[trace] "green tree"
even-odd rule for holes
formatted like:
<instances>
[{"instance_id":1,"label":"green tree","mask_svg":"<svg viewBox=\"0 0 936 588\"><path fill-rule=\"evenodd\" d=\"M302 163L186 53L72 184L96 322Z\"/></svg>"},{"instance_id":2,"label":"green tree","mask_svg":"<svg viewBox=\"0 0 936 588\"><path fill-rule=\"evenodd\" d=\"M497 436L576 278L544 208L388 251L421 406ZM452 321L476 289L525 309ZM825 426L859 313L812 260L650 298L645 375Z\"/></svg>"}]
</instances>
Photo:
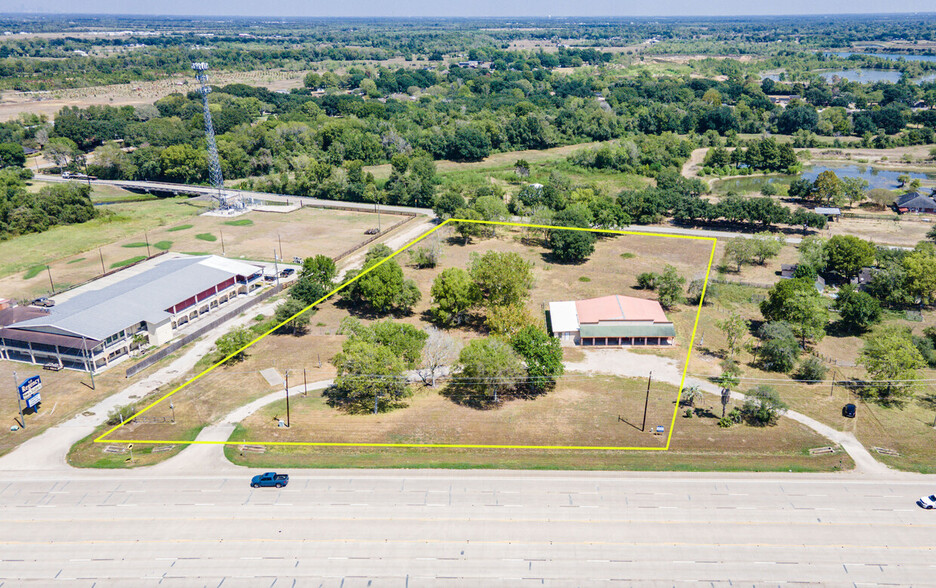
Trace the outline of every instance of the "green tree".
<instances>
[{"instance_id":1,"label":"green tree","mask_svg":"<svg viewBox=\"0 0 936 588\"><path fill-rule=\"evenodd\" d=\"M60 174L63 170L80 152L75 142L70 139L63 137L56 137L49 140L43 149L43 153L46 158L54 162L59 169Z\"/></svg>"},{"instance_id":2,"label":"green tree","mask_svg":"<svg viewBox=\"0 0 936 588\"><path fill-rule=\"evenodd\" d=\"M807 339L817 342L824 336L826 326L828 322L828 311L821 297L810 280L799 278L779 281L770 291L767 299L762 302L760 306L762 315L769 321L785 321L789 323L794 332L800 339L804 347Z\"/></svg>"},{"instance_id":3,"label":"green tree","mask_svg":"<svg viewBox=\"0 0 936 588\"><path fill-rule=\"evenodd\" d=\"M326 288L332 286L332 282L337 274L337 269L334 261L330 257L320 254L312 257L307 257L303 261L300 277L309 277L322 285Z\"/></svg>"},{"instance_id":4,"label":"green tree","mask_svg":"<svg viewBox=\"0 0 936 588\"><path fill-rule=\"evenodd\" d=\"M813 195L819 200L829 204L838 205L842 203L845 197L845 187L833 170L826 170L818 175L813 184Z\"/></svg>"},{"instance_id":5,"label":"green tree","mask_svg":"<svg viewBox=\"0 0 936 588\"><path fill-rule=\"evenodd\" d=\"M936 296L936 257L922 251L915 251L904 257L902 265L906 275L906 285L908 292L922 304L930 304Z\"/></svg>"},{"instance_id":6,"label":"green tree","mask_svg":"<svg viewBox=\"0 0 936 588\"><path fill-rule=\"evenodd\" d=\"M221 359L227 358L227 363L236 363L246 358L246 353L243 348L250 343L253 338L249 330L244 327L237 327L219 338L215 342L215 346Z\"/></svg>"},{"instance_id":7,"label":"green tree","mask_svg":"<svg viewBox=\"0 0 936 588\"><path fill-rule=\"evenodd\" d=\"M436 319L444 323L461 325L467 312L479 302L480 292L468 271L460 268L446 268L434 279L431 291L432 300L435 304L430 310Z\"/></svg>"},{"instance_id":8,"label":"green tree","mask_svg":"<svg viewBox=\"0 0 936 588\"><path fill-rule=\"evenodd\" d=\"M532 263L526 261L518 254L514 252L506 252L488 251L483 254L472 253L468 270L478 289L482 303L487 307L507 306L524 302L533 286Z\"/></svg>"},{"instance_id":9,"label":"green tree","mask_svg":"<svg viewBox=\"0 0 936 588\"><path fill-rule=\"evenodd\" d=\"M365 323L353 317L345 317L341 322L337 334L346 336L346 341L363 341L389 348L395 356L404 361L404 366L411 369L416 366L421 357L424 344L429 334L408 324L393 321L388 319L371 323Z\"/></svg>"},{"instance_id":10,"label":"green tree","mask_svg":"<svg viewBox=\"0 0 936 588\"><path fill-rule=\"evenodd\" d=\"M853 205L865 198L865 191L869 185L868 181L861 178L845 177L847 178L842 179L842 189L844 196L850 204L848 205Z\"/></svg>"},{"instance_id":11,"label":"green tree","mask_svg":"<svg viewBox=\"0 0 936 588\"><path fill-rule=\"evenodd\" d=\"M470 242L471 238L479 236L484 233L485 225L472 221L483 220L480 213L470 208L459 208L453 213L452 218L458 219L462 219L469 222L454 222L453 225L454 230L462 237L466 245Z\"/></svg>"},{"instance_id":12,"label":"green tree","mask_svg":"<svg viewBox=\"0 0 936 588\"><path fill-rule=\"evenodd\" d=\"M334 385L324 393L331 403L337 405L352 413L365 413L374 411L375 405L378 412L385 412L398 406L407 393L404 373L405 367L403 359L394 353L389 347L356 338L352 338L345 342L341 351L331 360L337 371Z\"/></svg>"},{"instance_id":13,"label":"green tree","mask_svg":"<svg viewBox=\"0 0 936 588\"><path fill-rule=\"evenodd\" d=\"M737 272L741 271L742 265L754 262L756 253L754 244L750 239L742 237L736 237L728 240L724 252L724 260L737 266Z\"/></svg>"},{"instance_id":14,"label":"green tree","mask_svg":"<svg viewBox=\"0 0 936 588\"><path fill-rule=\"evenodd\" d=\"M827 369L819 357L809 356L801 362L793 376L797 380L806 382L808 384L816 383L822 381L826 375Z\"/></svg>"},{"instance_id":15,"label":"green tree","mask_svg":"<svg viewBox=\"0 0 936 588\"><path fill-rule=\"evenodd\" d=\"M676 268L671 265L666 265L662 274L658 277L656 290L658 294L658 300L663 307L668 309L673 307L682 301L683 297L683 289L686 279L678 274Z\"/></svg>"},{"instance_id":16,"label":"green tree","mask_svg":"<svg viewBox=\"0 0 936 588\"><path fill-rule=\"evenodd\" d=\"M792 370L800 354L800 346L795 334L788 323L781 321L772 321L761 324L757 332L758 342L753 351L760 366L769 371L786 373Z\"/></svg>"},{"instance_id":17,"label":"green tree","mask_svg":"<svg viewBox=\"0 0 936 588\"><path fill-rule=\"evenodd\" d=\"M303 311L308 306L296 298L289 298L278 306L274 314L274 323L279 324L285 321L289 321L276 331L277 334L288 334L299 335L304 334L310 323L313 310L305 312L298 316L289 320L293 316Z\"/></svg>"},{"instance_id":18,"label":"green tree","mask_svg":"<svg viewBox=\"0 0 936 588\"><path fill-rule=\"evenodd\" d=\"M325 286L311 275L303 273L289 289L290 296L301 303L304 307L313 304L325 296L328 292Z\"/></svg>"},{"instance_id":19,"label":"green tree","mask_svg":"<svg viewBox=\"0 0 936 588\"><path fill-rule=\"evenodd\" d=\"M545 391L554 387L557 378L562 375L564 369L562 348L559 339L551 336L538 326L532 325L527 325L513 335L510 341L511 346L521 357L526 365L528 382L527 386L533 391L537 393Z\"/></svg>"},{"instance_id":20,"label":"green tree","mask_svg":"<svg viewBox=\"0 0 936 588\"><path fill-rule=\"evenodd\" d=\"M524 369L522 358L508 343L496 336L471 340L460 352L456 368L455 384L469 395L473 400L483 405L491 401L496 405L499 401L499 395L521 383L524 378Z\"/></svg>"},{"instance_id":21,"label":"green tree","mask_svg":"<svg viewBox=\"0 0 936 588\"><path fill-rule=\"evenodd\" d=\"M564 230L550 230L548 234L548 246L555 258L562 262L573 263L585 262L594 251L595 234L588 231ZM590 228L592 219L591 215L587 208L582 205L572 205L556 214L553 221L555 225L579 228Z\"/></svg>"},{"instance_id":22,"label":"green tree","mask_svg":"<svg viewBox=\"0 0 936 588\"><path fill-rule=\"evenodd\" d=\"M846 284L841 287L835 302L835 307L839 313L841 323L845 330L851 332L863 332L879 321L881 317L881 308L879 302L873 297L865 292L860 291L850 284Z\"/></svg>"},{"instance_id":23,"label":"green tree","mask_svg":"<svg viewBox=\"0 0 936 588\"><path fill-rule=\"evenodd\" d=\"M356 284L355 293L359 301L365 303L379 313L386 313L394 310L408 311L421 299L421 295L415 283L411 280L405 280L402 269L395 259L390 259L385 261L373 260L365 265L364 269L367 273L360 278Z\"/></svg>"},{"instance_id":24,"label":"green tree","mask_svg":"<svg viewBox=\"0 0 936 588\"><path fill-rule=\"evenodd\" d=\"M454 189L449 189L437 196L432 207L435 214L441 218L446 218L454 216L457 210L466 208L466 204L465 200L461 193Z\"/></svg>"},{"instance_id":25,"label":"green tree","mask_svg":"<svg viewBox=\"0 0 936 588\"><path fill-rule=\"evenodd\" d=\"M775 425L781 415L785 413L788 407L780 398L778 393L770 386L760 385L745 394L745 400L741 410L744 419L751 425L762 426Z\"/></svg>"},{"instance_id":26,"label":"green tree","mask_svg":"<svg viewBox=\"0 0 936 588\"><path fill-rule=\"evenodd\" d=\"M911 396L919 386L917 371L925 366L925 361L914 343L910 329L897 325L882 325L873 331L872 335L867 338L858 358L858 363L864 366L872 381L863 391L867 395L875 398L883 403L899 402Z\"/></svg>"},{"instance_id":27,"label":"green tree","mask_svg":"<svg viewBox=\"0 0 936 588\"><path fill-rule=\"evenodd\" d=\"M743 338L748 334L750 327L750 323L736 312L732 312L725 320L716 322L716 326L725 334L728 354L728 359L734 359L737 352L742 348Z\"/></svg>"},{"instance_id":28,"label":"green tree","mask_svg":"<svg viewBox=\"0 0 936 588\"><path fill-rule=\"evenodd\" d=\"M9 167L23 167L25 163L26 159L24 150L22 146L16 143L0 143L0 168Z\"/></svg>"},{"instance_id":29,"label":"green tree","mask_svg":"<svg viewBox=\"0 0 936 588\"><path fill-rule=\"evenodd\" d=\"M868 199L875 203L879 208L883 209L893 204L896 199L896 194L892 191L881 188L875 188L868 191L866 195Z\"/></svg>"},{"instance_id":30,"label":"green tree","mask_svg":"<svg viewBox=\"0 0 936 588\"><path fill-rule=\"evenodd\" d=\"M780 252L785 242L782 237L775 236L768 232L755 234L751 239L751 253L755 262L759 265L764 265L767 259L775 258Z\"/></svg>"},{"instance_id":31,"label":"green tree","mask_svg":"<svg viewBox=\"0 0 936 588\"><path fill-rule=\"evenodd\" d=\"M826 240L820 237L814 236L808 236L803 239L799 246L799 263L812 267L815 271L820 273L825 271L827 263Z\"/></svg>"},{"instance_id":32,"label":"green tree","mask_svg":"<svg viewBox=\"0 0 936 588\"><path fill-rule=\"evenodd\" d=\"M846 280L855 277L863 267L871 266L875 260L875 247L869 242L851 235L835 235L827 241L824 248L827 261L827 269L839 275Z\"/></svg>"}]
</instances>

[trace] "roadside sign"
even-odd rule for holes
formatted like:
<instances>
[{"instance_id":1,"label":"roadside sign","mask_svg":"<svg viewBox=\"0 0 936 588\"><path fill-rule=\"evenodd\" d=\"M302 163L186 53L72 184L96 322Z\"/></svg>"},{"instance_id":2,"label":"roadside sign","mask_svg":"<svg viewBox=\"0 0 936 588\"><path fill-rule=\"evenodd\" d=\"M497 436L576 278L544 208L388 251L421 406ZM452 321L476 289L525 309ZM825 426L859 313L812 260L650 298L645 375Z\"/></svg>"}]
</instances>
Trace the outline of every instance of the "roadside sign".
<instances>
[{"instance_id":1,"label":"roadside sign","mask_svg":"<svg viewBox=\"0 0 936 588\"><path fill-rule=\"evenodd\" d=\"M40 392L42 385L40 376L36 375L28 378L18 385L17 389L20 399L26 402L27 408L33 408L41 402Z\"/></svg>"}]
</instances>

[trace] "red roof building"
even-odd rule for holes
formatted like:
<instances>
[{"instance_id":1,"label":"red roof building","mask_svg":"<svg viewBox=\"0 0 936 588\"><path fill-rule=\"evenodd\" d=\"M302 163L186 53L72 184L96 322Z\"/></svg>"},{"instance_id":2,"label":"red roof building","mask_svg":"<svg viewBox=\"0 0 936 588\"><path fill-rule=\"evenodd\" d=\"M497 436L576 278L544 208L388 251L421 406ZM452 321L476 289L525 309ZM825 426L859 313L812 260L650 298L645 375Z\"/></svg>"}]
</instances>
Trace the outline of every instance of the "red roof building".
<instances>
[{"instance_id":1,"label":"red roof building","mask_svg":"<svg viewBox=\"0 0 936 588\"><path fill-rule=\"evenodd\" d=\"M659 302L635 297L612 295L597 298L575 301L551 302L549 308L551 331L565 343L588 346L662 346L673 345L675 341L675 329L673 323L668 320Z\"/></svg>"}]
</instances>

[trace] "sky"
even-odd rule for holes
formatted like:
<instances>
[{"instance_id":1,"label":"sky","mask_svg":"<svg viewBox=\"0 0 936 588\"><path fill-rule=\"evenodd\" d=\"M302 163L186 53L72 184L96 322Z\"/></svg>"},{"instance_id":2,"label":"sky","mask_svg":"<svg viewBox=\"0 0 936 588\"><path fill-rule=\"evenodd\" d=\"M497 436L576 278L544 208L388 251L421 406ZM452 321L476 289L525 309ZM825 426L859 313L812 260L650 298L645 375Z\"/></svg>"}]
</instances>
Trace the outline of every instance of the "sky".
<instances>
[{"instance_id":1,"label":"sky","mask_svg":"<svg viewBox=\"0 0 936 588\"><path fill-rule=\"evenodd\" d=\"M706 2L699 0L461 0L342 0L327 2L320 0L277 0L271 3L251 0L100 0L2 0L0 11L10 13L51 13L177 15L332 17L400 17L463 16L467 17L554 16L699 16L834 14L936 12L935 0L719 0Z\"/></svg>"}]
</instances>

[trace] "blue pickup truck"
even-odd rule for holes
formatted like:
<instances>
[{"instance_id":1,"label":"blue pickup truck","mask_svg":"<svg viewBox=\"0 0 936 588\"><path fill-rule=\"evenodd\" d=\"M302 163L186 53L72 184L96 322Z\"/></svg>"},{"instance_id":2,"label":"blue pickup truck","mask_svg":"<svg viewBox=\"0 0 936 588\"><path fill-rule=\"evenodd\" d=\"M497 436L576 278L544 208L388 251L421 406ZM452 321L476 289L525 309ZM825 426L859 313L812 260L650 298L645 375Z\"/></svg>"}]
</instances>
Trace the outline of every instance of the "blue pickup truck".
<instances>
[{"instance_id":1,"label":"blue pickup truck","mask_svg":"<svg viewBox=\"0 0 936 588\"><path fill-rule=\"evenodd\" d=\"M267 472L253 477L251 483L251 487L255 488L264 487L272 487L281 488L287 485L289 480L288 474L278 474L274 472Z\"/></svg>"}]
</instances>

